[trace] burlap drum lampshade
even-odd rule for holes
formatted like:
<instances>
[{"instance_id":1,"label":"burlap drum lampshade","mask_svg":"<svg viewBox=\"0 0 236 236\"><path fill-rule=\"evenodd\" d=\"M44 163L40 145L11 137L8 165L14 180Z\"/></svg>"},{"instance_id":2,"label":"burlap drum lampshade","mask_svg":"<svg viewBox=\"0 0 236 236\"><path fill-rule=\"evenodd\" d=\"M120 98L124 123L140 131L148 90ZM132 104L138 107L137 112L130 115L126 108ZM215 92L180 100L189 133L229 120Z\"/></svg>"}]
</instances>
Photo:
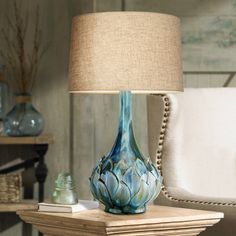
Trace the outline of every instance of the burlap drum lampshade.
<instances>
[{"instance_id":1,"label":"burlap drum lampshade","mask_svg":"<svg viewBox=\"0 0 236 236\"><path fill-rule=\"evenodd\" d=\"M70 76L70 92L89 93L114 93L123 90L130 90L135 93L163 93L169 91L180 91L183 89L182 78L181 39L180 34L180 20L176 17L169 15L155 13L139 12L107 12L103 13L87 14L73 18L73 22L69 72Z\"/></svg>"}]
</instances>

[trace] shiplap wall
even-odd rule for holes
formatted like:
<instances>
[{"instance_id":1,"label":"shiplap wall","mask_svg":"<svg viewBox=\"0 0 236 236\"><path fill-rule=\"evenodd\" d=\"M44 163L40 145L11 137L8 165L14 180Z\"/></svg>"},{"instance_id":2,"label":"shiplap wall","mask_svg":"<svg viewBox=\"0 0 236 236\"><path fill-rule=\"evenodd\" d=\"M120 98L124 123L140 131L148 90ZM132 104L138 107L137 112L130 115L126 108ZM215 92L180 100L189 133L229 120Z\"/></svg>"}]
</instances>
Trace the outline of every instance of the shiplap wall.
<instances>
[{"instance_id":1,"label":"shiplap wall","mask_svg":"<svg viewBox=\"0 0 236 236\"><path fill-rule=\"evenodd\" d=\"M46 197L51 194L56 176L60 171L71 171L74 175L80 198L91 198L88 183L88 178L92 169L100 157L110 150L116 136L118 117L118 96L106 95L69 95L67 91L68 85L67 81L69 44L71 24L72 17L76 14L97 11L110 11L121 10L121 0L40 0L43 18L42 25L45 41L50 42L51 46L42 63L37 83L33 92L35 98L34 103L44 116L46 121L45 131L51 133L55 136L55 144L50 147L47 157L47 162L49 169L49 174L46 185ZM235 65L236 18L235 20L236 0L128 0L125 3L125 10L150 11L174 14L181 17L183 36L183 58L185 70L236 70ZM147 141L146 96L134 96L134 123L137 140L144 153L148 156ZM186 87L208 87L221 86L226 81L226 76L209 76L189 75L185 77ZM5 26L4 13L8 13L11 0L0 0L0 26ZM21 226L19 224L4 231L0 231L0 235L7 236L20 235ZM30 10L36 1L28 0ZM236 86L236 82L234 80L229 86Z\"/></svg>"}]
</instances>

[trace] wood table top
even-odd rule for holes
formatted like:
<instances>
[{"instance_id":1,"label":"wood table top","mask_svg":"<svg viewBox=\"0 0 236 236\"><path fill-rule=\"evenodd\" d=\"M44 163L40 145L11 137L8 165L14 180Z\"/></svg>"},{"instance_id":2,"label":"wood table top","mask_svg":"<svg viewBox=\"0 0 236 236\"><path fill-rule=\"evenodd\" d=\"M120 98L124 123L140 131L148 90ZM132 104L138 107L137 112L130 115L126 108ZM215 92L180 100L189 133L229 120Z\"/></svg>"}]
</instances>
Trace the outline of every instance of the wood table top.
<instances>
[{"instance_id":1,"label":"wood table top","mask_svg":"<svg viewBox=\"0 0 236 236\"><path fill-rule=\"evenodd\" d=\"M22 220L33 225L37 229L44 234L48 236L127 236L194 236L198 235L208 227L212 226L220 221L223 217L223 213L196 210L180 208L176 208L163 206L150 206L145 214L133 215L117 215L106 213L100 209L89 210L78 213L49 213L34 211L19 211L17 212Z\"/></svg>"},{"instance_id":2,"label":"wood table top","mask_svg":"<svg viewBox=\"0 0 236 236\"><path fill-rule=\"evenodd\" d=\"M220 219L224 217L223 213L207 211L187 209L183 208L178 208L162 206L150 206L146 213L142 214L130 215L118 215L107 213L100 209L96 209L88 210L82 212L76 213L50 213L34 211L18 211L18 213L21 217L28 216L40 219L51 220L63 220L63 222L77 223L79 222L85 224L100 226L111 227L118 226L133 225L131 226L146 224L156 224L174 222L194 221L214 219Z\"/></svg>"}]
</instances>

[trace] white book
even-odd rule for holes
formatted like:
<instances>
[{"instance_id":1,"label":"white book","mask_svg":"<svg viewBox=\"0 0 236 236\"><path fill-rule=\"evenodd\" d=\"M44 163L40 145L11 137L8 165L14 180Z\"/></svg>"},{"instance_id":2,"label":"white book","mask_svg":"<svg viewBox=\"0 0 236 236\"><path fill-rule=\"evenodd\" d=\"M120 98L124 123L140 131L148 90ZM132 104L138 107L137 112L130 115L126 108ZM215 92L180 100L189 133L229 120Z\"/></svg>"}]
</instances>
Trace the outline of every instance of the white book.
<instances>
[{"instance_id":1,"label":"white book","mask_svg":"<svg viewBox=\"0 0 236 236\"><path fill-rule=\"evenodd\" d=\"M99 208L99 203L96 201L83 200L79 200L77 204L72 205L68 205L49 203L38 203L38 211L45 212L54 212L71 213L80 212L86 210Z\"/></svg>"}]
</instances>

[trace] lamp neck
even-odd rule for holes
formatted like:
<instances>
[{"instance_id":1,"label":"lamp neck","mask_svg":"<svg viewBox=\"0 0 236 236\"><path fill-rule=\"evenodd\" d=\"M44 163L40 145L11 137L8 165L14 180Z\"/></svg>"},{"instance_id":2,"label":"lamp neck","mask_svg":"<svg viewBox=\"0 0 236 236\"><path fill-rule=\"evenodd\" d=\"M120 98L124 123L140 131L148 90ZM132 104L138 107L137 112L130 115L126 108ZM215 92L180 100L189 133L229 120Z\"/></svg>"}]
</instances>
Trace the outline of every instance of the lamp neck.
<instances>
[{"instance_id":1,"label":"lamp neck","mask_svg":"<svg viewBox=\"0 0 236 236\"><path fill-rule=\"evenodd\" d=\"M112 149L108 156L115 156L122 153L123 157L127 159L129 157L142 157L142 155L139 150L136 143L133 130L132 121L132 95L130 91L123 91L121 92L120 93L120 105L119 124L119 128L118 133L115 144L114 144Z\"/></svg>"},{"instance_id":2,"label":"lamp neck","mask_svg":"<svg viewBox=\"0 0 236 236\"><path fill-rule=\"evenodd\" d=\"M120 94L120 103L119 120L119 132L125 133L126 132L132 131L133 134L132 121L132 95L130 91L121 91Z\"/></svg>"}]
</instances>

